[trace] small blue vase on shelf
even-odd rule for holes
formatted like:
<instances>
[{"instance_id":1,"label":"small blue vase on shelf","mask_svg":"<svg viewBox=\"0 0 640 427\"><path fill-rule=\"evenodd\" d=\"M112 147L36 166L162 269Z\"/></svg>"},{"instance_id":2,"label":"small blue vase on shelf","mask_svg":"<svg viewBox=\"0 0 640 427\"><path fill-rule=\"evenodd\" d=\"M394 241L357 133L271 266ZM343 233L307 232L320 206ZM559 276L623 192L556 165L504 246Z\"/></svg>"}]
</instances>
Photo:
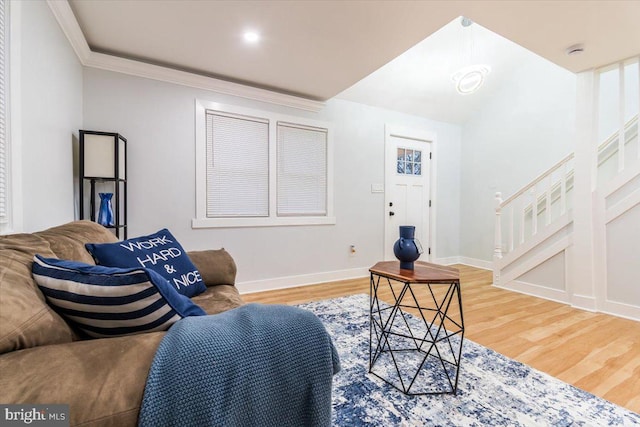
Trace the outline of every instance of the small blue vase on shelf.
<instances>
[{"instance_id":1,"label":"small blue vase on shelf","mask_svg":"<svg viewBox=\"0 0 640 427\"><path fill-rule=\"evenodd\" d=\"M393 248L395 256L400 262L400 269L414 270L414 261L417 260L422 252L422 247L417 239L415 239L415 226L399 226L400 238L395 243Z\"/></svg>"},{"instance_id":2,"label":"small blue vase on shelf","mask_svg":"<svg viewBox=\"0 0 640 427\"><path fill-rule=\"evenodd\" d=\"M98 193L100 198L100 204L97 222L104 226L114 226L114 222L112 205L111 201L112 199L113 193Z\"/></svg>"}]
</instances>

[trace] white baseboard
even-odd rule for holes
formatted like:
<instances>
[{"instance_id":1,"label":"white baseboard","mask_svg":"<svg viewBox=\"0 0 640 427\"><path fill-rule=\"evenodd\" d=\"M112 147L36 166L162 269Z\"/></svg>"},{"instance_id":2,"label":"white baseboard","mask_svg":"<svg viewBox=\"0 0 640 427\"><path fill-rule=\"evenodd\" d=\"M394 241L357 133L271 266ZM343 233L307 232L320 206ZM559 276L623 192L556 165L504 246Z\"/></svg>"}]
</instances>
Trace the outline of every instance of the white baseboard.
<instances>
[{"instance_id":1,"label":"white baseboard","mask_svg":"<svg viewBox=\"0 0 640 427\"><path fill-rule=\"evenodd\" d=\"M595 297L578 295L573 295L571 298L571 305L574 307L593 312L597 312L596 300Z\"/></svg>"},{"instance_id":2,"label":"white baseboard","mask_svg":"<svg viewBox=\"0 0 640 427\"><path fill-rule=\"evenodd\" d=\"M446 265L459 264L460 262L460 257L458 256L452 256L454 257L436 258L433 262L433 263L442 265Z\"/></svg>"},{"instance_id":3,"label":"white baseboard","mask_svg":"<svg viewBox=\"0 0 640 427\"><path fill-rule=\"evenodd\" d=\"M591 312L599 312L636 321L640 321L640 306L622 303L608 300L604 302L604 306L598 311L595 297L576 295L572 297L565 291L553 289L521 281L511 281L505 285L493 285L499 288L553 301L570 305L575 308Z\"/></svg>"},{"instance_id":4,"label":"white baseboard","mask_svg":"<svg viewBox=\"0 0 640 427\"><path fill-rule=\"evenodd\" d=\"M240 282L236 284L240 294L258 292L324 283L328 282L369 277L369 266L349 269L276 278L252 281ZM577 295L569 296L566 291L549 288L526 282L513 280L507 284L495 286L499 288L570 305L576 308L597 313L595 297ZM606 301L600 312L640 322L640 307L612 301ZM433 262L441 265L462 264L483 269L492 270L492 262L461 256L436 258Z\"/></svg>"},{"instance_id":5,"label":"white baseboard","mask_svg":"<svg viewBox=\"0 0 640 427\"><path fill-rule=\"evenodd\" d=\"M493 270L493 264L491 261L487 261L468 257L458 256L448 257L438 258L433 261L434 263L442 265L462 264L470 266L487 270Z\"/></svg>"},{"instance_id":6,"label":"white baseboard","mask_svg":"<svg viewBox=\"0 0 640 427\"><path fill-rule=\"evenodd\" d=\"M457 258L459 259L459 263L470 266L487 270L493 270L493 262L479 259L472 258L468 257L461 256Z\"/></svg>"},{"instance_id":7,"label":"white baseboard","mask_svg":"<svg viewBox=\"0 0 640 427\"><path fill-rule=\"evenodd\" d=\"M592 312L599 312L636 321L640 321L640 306L638 306L612 301L605 301L601 310L596 309L596 300L594 297L578 295L570 297L566 291L557 290L521 281L512 281L505 285L497 285L496 287L507 290L521 293L535 297L542 298L570 305L575 308Z\"/></svg>"},{"instance_id":8,"label":"white baseboard","mask_svg":"<svg viewBox=\"0 0 640 427\"><path fill-rule=\"evenodd\" d=\"M328 282L351 279L369 277L369 267L356 268L334 271L325 272L275 278L261 280L241 282L237 283L236 286L241 294L288 288L293 287L310 285Z\"/></svg>"},{"instance_id":9,"label":"white baseboard","mask_svg":"<svg viewBox=\"0 0 640 427\"><path fill-rule=\"evenodd\" d=\"M535 297L542 298L565 304L569 304L569 297L566 291L554 289L530 283L521 281L512 280L506 284L494 285L498 288L517 292Z\"/></svg>"},{"instance_id":10,"label":"white baseboard","mask_svg":"<svg viewBox=\"0 0 640 427\"><path fill-rule=\"evenodd\" d=\"M640 321L640 306L632 305L608 300L604 302L604 305L601 311L605 313L624 318L636 321Z\"/></svg>"},{"instance_id":11,"label":"white baseboard","mask_svg":"<svg viewBox=\"0 0 640 427\"><path fill-rule=\"evenodd\" d=\"M241 294L289 288L293 287L304 286L335 281L369 277L369 267L362 267L358 268L291 276L280 277L260 280L240 282L235 284ZM437 258L433 262L441 265L462 264L484 269L491 269L491 262L464 257L454 256L455 257Z\"/></svg>"}]
</instances>

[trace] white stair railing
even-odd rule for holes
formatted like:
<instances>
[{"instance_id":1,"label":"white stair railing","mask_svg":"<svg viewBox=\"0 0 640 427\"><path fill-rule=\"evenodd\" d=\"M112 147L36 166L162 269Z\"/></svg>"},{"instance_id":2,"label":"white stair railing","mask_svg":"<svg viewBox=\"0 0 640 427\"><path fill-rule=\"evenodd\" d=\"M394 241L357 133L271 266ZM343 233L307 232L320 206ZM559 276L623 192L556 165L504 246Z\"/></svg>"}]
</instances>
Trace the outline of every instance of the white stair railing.
<instances>
[{"instance_id":1,"label":"white stair railing","mask_svg":"<svg viewBox=\"0 0 640 427\"><path fill-rule=\"evenodd\" d=\"M495 229L494 260L498 260L536 235L570 210L572 204L571 197L573 186L573 167L574 153L571 153L505 200L500 192L495 193ZM639 122L637 114L624 124L624 130L621 137L619 131L615 132L598 146L598 167L603 165L614 156L618 155L618 171L622 171L624 167L624 148L619 148L634 141L638 146L636 151L640 154L640 142L638 138Z\"/></svg>"},{"instance_id":2,"label":"white stair railing","mask_svg":"<svg viewBox=\"0 0 640 427\"><path fill-rule=\"evenodd\" d=\"M630 144L634 141L636 142L636 154L639 160L640 158L640 143L638 140L638 115L634 115L630 120L625 123L624 132L615 131L614 133L598 146L598 167L600 167L613 157L617 156L616 168L618 172L622 172L625 167L625 156L626 146Z\"/></svg>"},{"instance_id":3,"label":"white stair railing","mask_svg":"<svg viewBox=\"0 0 640 427\"><path fill-rule=\"evenodd\" d=\"M592 96L590 107L580 111L581 121L590 128L581 130L584 138L578 142L583 161L590 159L591 164L583 164L579 171L583 193L579 200L574 195L574 153L570 154L504 201L500 192L495 194L495 225L493 261L494 285L559 301L573 302L574 298L583 304L627 317L640 319L640 306L610 299L609 286L621 286L618 280L608 276L610 258L608 248L608 224L639 204L638 179L640 172L640 113L629 118L629 99L640 101L640 92L628 78L635 80L634 69L640 74L640 56L598 70L583 81L594 83L591 88L586 85L582 88L584 96ZM562 262L566 273L564 288L548 287L536 280L531 281L524 276L561 253L565 255L556 262ZM592 250L591 267L594 277L591 295L581 279L586 270L568 260L573 257L565 252L573 246L578 258ZM602 126L614 126L618 129L598 145L585 145ZM611 103L612 85L599 86L606 72L608 82L617 82L617 105ZM593 228L585 227L587 220L593 221ZM591 195L586 194L587 184L593 189ZM608 102L599 102L598 97L603 95ZM547 272L556 270L542 268ZM575 218L577 225L572 227Z\"/></svg>"},{"instance_id":4,"label":"white stair railing","mask_svg":"<svg viewBox=\"0 0 640 427\"><path fill-rule=\"evenodd\" d=\"M553 220L565 214L571 204L568 196L573 186L573 164L574 154L571 153L507 199L503 200L500 192L495 194L496 207L494 259L500 259L507 253L511 252L530 238L539 233L541 229L551 224ZM503 221L503 216L507 218L506 225Z\"/></svg>"}]
</instances>

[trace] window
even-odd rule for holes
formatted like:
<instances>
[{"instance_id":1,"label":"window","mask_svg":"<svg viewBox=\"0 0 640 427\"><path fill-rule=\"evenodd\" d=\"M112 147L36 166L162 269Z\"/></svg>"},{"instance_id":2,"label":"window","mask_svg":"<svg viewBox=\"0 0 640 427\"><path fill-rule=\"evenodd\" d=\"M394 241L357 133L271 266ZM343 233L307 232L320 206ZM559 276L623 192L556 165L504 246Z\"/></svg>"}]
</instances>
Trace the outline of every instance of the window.
<instances>
[{"instance_id":1,"label":"window","mask_svg":"<svg viewBox=\"0 0 640 427\"><path fill-rule=\"evenodd\" d=\"M196 100L196 217L192 222L193 228L334 224L332 194L331 130L328 123L243 108Z\"/></svg>"},{"instance_id":2,"label":"window","mask_svg":"<svg viewBox=\"0 0 640 427\"><path fill-rule=\"evenodd\" d=\"M278 123L277 130L278 145L277 150L277 212L278 216L313 215L318 215L322 216L327 214L326 204L327 174L327 130L319 128L310 128L288 123Z\"/></svg>"},{"instance_id":3,"label":"window","mask_svg":"<svg viewBox=\"0 0 640 427\"><path fill-rule=\"evenodd\" d=\"M397 148L397 173L401 175L414 175L418 176L422 175L422 155L420 150L416 150L403 148Z\"/></svg>"},{"instance_id":4,"label":"window","mask_svg":"<svg viewBox=\"0 0 640 427\"><path fill-rule=\"evenodd\" d=\"M7 32L8 22L7 5L4 0L0 0L0 230L4 231L9 225L10 216L9 199L9 149L8 126L8 104L7 100L8 90L8 53Z\"/></svg>"},{"instance_id":5,"label":"window","mask_svg":"<svg viewBox=\"0 0 640 427\"><path fill-rule=\"evenodd\" d=\"M207 217L264 217L269 215L268 199L269 195L269 121L246 116L230 115L213 111L206 111L207 127Z\"/></svg>"}]
</instances>

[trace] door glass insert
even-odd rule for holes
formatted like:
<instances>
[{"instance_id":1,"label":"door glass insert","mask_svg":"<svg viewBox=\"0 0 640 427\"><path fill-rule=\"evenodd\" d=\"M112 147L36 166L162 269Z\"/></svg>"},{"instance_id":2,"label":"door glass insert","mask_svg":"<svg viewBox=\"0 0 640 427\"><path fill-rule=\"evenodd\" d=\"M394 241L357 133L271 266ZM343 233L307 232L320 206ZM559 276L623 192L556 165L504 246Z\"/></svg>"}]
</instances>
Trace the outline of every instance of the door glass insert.
<instances>
[{"instance_id":1,"label":"door glass insert","mask_svg":"<svg viewBox=\"0 0 640 427\"><path fill-rule=\"evenodd\" d=\"M397 173L400 174L404 174L405 172L405 149L399 148L397 150Z\"/></svg>"},{"instance_id":2,"label":"door glass insert","mask_svg":"<svg viewBox=\"0 0 640 427\"><path fill-rule=\"evenodd\" d=\"M413 175L420 176L422 172L421 162L422 158L421 150L416 150L405 148L397 148L397 173L401 175Z\"/></svg>"}]
</instances>

